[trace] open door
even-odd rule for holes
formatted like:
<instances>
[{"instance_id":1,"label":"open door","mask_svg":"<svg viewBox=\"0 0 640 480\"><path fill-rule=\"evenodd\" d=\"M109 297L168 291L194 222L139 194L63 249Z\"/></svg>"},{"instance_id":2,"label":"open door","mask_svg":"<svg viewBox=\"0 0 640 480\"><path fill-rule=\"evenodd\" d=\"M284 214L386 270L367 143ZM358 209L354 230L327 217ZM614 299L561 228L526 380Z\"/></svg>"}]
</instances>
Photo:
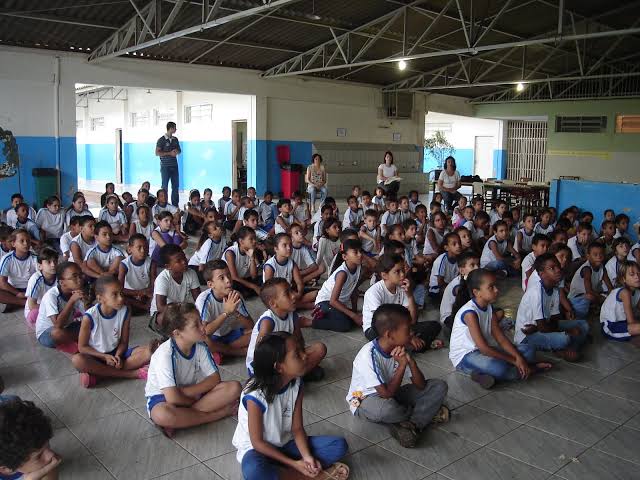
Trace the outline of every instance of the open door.
<instances>
[{"instance_id":1,"label":"open door","mask_svg":"<svg viewBox=\"0 0 640 480\"><path fill-rule=\"evenodd\" d=\"M232 123L232 164L233 188L238 188L244 194L247 188L247 120L234 120Z\"/></svg>"},{"instance_id":2,"label":"open door","mask_svg":"<svg viewBox=\"0 0 640 480\"><path fill-rule=\"evenodd\" d=\"M474 175L477 175L484 180L495 176L493 172L493 153L494 137L490 136L475 136L474 163Z\"/></svg>"}]
</instances>

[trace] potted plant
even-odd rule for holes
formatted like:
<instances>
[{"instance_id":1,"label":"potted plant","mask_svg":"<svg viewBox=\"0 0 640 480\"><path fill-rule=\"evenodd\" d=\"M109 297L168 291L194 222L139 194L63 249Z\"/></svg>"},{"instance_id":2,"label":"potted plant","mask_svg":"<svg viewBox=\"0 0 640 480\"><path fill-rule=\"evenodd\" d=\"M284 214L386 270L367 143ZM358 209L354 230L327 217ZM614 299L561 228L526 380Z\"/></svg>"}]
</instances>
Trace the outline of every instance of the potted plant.
<instances>
[{"instance_id":1,"label":"potted plant","mask_svg":"<svg viewBox=\"0 0 640 480\"><path fill-rule=\"evenodd\" d=\"M432 133L430 137L425 138L424 145L426 158L430 157L434 159L438 168L432 172L434 172L434 179L438 178L440 173L444 167L444 163L446 158L454 155L455 149L451 143L448 140L443 132L439 130L437 130Z\"/></svg>"}]
</instances>

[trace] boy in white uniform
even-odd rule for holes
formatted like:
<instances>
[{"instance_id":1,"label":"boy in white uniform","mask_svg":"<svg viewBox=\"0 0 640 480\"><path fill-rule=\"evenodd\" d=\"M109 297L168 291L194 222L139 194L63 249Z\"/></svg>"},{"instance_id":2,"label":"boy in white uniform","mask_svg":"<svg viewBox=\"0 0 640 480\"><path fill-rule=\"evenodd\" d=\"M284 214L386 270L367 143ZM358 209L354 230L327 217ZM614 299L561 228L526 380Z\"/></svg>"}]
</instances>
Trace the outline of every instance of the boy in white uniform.
<instances>
[{"instance_id":1,"label":"boy in white uniform","mask_svg":"<svg viewBox=\"0 0 640 480\"><path fill-rule=\"evenodd\" d=\"M459 273L457 262L457 258L461 253L461 243L459 235L455 233L449 233L444 236L443 244L445 252L439 255L434 262L432 267L429 284L429 295L433 298L440 299L442 293L446 287Z\"/></svg>"},{"instance_id":2,"label":"boy in white uniform","mask_svg":"<svg viewBox=\"0 0 640 480\"><path fill-rule=\"evenodd\" d=\"M410 339L410 314L405 306L393 304L379 306L373 316L373 325L380 336L363 346L354 360L350 386L346 399L352 413L361 418L378 423L388 423L391 435L404 447L409 448L415 446L419 432L433 422L441 423L449 419L449 409L442 404L448 390L446 382L440 379L426 379L417 364L404 347Z\"/></svg>"},{"instance_id":3,"label":"boy in white uniform","mask_svg":"<svg viewBox=\"0 0 640 480\"><path fill-rule=\"evenodd\" d=\"M531 245L532 251L525 256L522 262L522 279L521 286L523 291L527 291L527 284L531 274L535 271L534 264L537 257L546 253L550 245L550 240L545 234L534 234Z\"/></svg>"},{"instance_id":4,"label":"boy in white uniform","mask_svg":"<svg viewBox=\"0 0 640 480\"><path fill-rule=\"evenodd\" d=\"M98 278L106 274L116 276L119 269L120 263L124 257L124 253L118 248L113 246L112 242L113 234L111 227L106 221L100 221L95 226L95 230L96 245L89 250L84 258L85 262L85 274L93 278Z\"/></svg>"},{"instance_id":5,"label":"boy in white uniform","mask_svg":"<svg viewBox=\"0 0 640 480\"><path fill-rule=\"evenodd\" d=\"M37 259L37 265L38 271L31 275L25 292L27 300L25 304L24 315L28 325L34 328L37 318L39 309L39 305L45 293L56 284L56 268L58 261L58 252L51 248L45 247L39 253Z\"/></svg>"},{"instance_id":6,"label":"boy in white uniform","mask_svg":"<svg viewBox=\"0 0 640 480\"><path fill-rule=\"evenodd\" d=\"M25 292L30 278L37 270L37 256L30 251L31 245L31 237L25 230L17 229L12 232L10 237L14 247L12 252L4 256L0 262L0 311L4 312L7 304L24 307L26 300Z\"/></svg>"},{"instance_id":7,"label":"boy in white uniform","mask_svg":"<svg viewBox=\"0 0 640 480\"><path fill-rule=\"evenodd\" d=\"M128 245L128 250L129 256L120 262L118 274L118 278L123 288L123 292L129 305L135 314L149 311L151 301L153 294L153 286L155 281L157 270L157 264L152 261L148 253L148 242L145 236L141 234L134 234L129 238Z\"/></svg>"},{"instance_id":8,"label":"boy in white uniform","mask_svg":"<svg viewBox=\"0 0 640 480\"><path fill-rule=\"evenodd\" d=\"M587 260L575 273L571 282L568 298L572 305L575 312L576 318L587 318L590 306L592 302L601 305L605 298L601 295L603 282L610 292L613 288L604 267L605 249L604 244L597 242L592 242L587 249Z\"/></svg>"}]
</instances>

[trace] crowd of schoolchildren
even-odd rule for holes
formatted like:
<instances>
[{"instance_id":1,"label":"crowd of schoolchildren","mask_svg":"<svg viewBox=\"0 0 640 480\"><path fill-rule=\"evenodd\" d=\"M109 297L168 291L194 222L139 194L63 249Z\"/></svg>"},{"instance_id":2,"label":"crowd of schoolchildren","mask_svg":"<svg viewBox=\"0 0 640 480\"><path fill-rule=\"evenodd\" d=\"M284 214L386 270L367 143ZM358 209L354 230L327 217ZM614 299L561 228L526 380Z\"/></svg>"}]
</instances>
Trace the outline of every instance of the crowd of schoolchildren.
<instances>
[{"instance_id":1,"label":"crowd of schoolchildren","mask_svg":"<svg viewBox=\"0 0 640 480\"><path fill-rule=\"evenodd\" d=\"M536 360L536 350L551 351L568 361L579 361L581 349L591 335L587 316L599 310L601 333L609 339L626 340L640 337L640 323L634 311L640 299L640 243L631 244L628 233L629 217L606 210L601 228L592 227L593 214L571 206L560 215L551 207L535 215L497 200L488 214L482 198L461 199L451 211L443 210L438 192L428 206L420 203L416 190L397 198L378 187L372 194L355 186L342 216L333 198L327 197L315 212L300 193L274 201L270 191L259 200L252 186L245 193L225 187L218 202L212 201L212 190L192 190L183 209L170 204L164 189L152 196L146 181L135 196L115 193L113 184L107 184L98 217L92 215L81 192L74 194L70 208L63 209L58 197L50 197L37 213L16 193L0 227L0 310L24 309L24 317L42 348L57 348L69 354L85 388L109 377L146 379L145 394L149 418L169 437L177 430L237 415L238 424L232 440L245 479L276 479L287 469L309 477L347 479L350 469L340 461L349 448L343 437L305 435L302 406L304 383L322 380L326 346L320 342L305 344L301 329L308 328L345 332L359 327L367 341L356 356L346 400L352 413L364 420L387 424L393 437L405 448L413 447L429 424L449 421L446 381L425 378L414 356L443 346L448 338L451 363L486 389L499 382L523 379L553 366ZM53 478L60 458L48 446L53 431L47 418L33 403L3 396L0 411L0 478ZM504 318L496 279L520 274L523 294L515 319ZM128 344L132 315L148 315L150 327L163 339L140 347ZM249 382L223 381L218 366L230 357L245 357ZM251 318L244 300L258 295L266 311L256 319ZM440 321L419 321L420 310L438 308ZM194 254L187 259L188 236L198 236ZM362 310L357 304L363 290Z\"/></svg>"}]
</instances>

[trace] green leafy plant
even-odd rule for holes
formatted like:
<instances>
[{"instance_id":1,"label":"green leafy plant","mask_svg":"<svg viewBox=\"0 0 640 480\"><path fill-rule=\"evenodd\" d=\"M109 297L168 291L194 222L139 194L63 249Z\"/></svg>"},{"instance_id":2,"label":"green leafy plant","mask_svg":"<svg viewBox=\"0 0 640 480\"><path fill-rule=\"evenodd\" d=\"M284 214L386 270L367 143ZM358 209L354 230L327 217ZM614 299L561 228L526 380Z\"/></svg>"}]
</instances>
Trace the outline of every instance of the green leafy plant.
<instances>
[{"instance_id":1,"label":"green leafy plant","mask_svg":"<svg viewBox=\"0 0 640 480\"><path fill-rule=\"evenodd\" d=\"M425 138L424 145L427 157L432 157L436 162L439 169L443 169L445 160L449 156L453 156L455 152L455 148L453 146L448 140L442 131L436 130L429 138Z\"/></svg>"},{"instance_id":2,"label":"green leafy plant","mask_svg":"<svg viewBox=\"0 0 640 480\"><path fill-rule=\"evenodd\" d=\"M11 131L2 129L0 126L0 141L2 144L2 153L4 157L4 162L0 163L0 178L3 178L15 176L18 170L19 160L18 145Z\"/></svg>"}]
</instances>

